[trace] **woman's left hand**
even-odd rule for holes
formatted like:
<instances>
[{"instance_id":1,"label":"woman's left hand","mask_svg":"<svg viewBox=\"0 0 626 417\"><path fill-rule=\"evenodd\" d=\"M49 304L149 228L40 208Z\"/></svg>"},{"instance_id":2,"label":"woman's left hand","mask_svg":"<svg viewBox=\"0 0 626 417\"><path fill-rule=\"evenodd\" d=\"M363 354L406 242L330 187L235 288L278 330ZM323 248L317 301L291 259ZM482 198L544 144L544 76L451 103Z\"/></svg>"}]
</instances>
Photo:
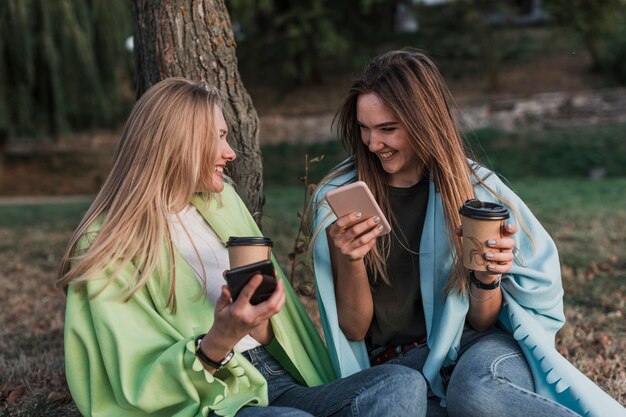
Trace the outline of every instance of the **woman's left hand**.
<instances>
[{"instance_id":1,"label":"woman's left hand","mask_svg":"<svg viewBox=\"0 0 626 417\"><path fill-rule=\"evenodd\" d=\"M508 273L511 269L514 258L515 240L511 236L517 232L517 225L510 223L505 226L504 237L487 241L487 245L491 250L486 251L483 255L486 260L490 262L487 266L488 271L475 271L476 277L480 280L492 280L491 275Z\"/></svg>"},{"instance_id":2,"label":"woman's left hand","mask_svg":"<svg viewBox=\"0 0 626 417\"><path fill-rule=\"evenodd\" d=\"M514 258L515 240L510 237L518 231L517 225L510 223L505 226L504 234L502 238L489 240L486 245L491 249L483 253L483 257L491 263L487 267L489 271L475 271L475 275L479 280L489 282L493 281L493 275L508 273L511 269ZM460 237L463 233L459 227L456 232Z\"/></svg>"}]
</instances>

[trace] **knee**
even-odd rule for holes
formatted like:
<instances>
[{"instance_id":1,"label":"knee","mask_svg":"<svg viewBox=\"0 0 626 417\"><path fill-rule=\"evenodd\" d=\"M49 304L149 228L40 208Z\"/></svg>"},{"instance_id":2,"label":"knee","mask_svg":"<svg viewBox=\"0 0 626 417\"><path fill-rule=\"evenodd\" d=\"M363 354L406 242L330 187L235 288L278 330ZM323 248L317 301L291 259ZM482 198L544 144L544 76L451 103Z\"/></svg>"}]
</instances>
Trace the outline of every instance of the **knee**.
<instances>
[{"instance_id":1,"label":"knee","mask_svg":"<svg viewBox=\"0 0 626 417\"><path fill-rule=\"evenodd\" d=\"M360 409L371 409L371 402L376 402L377 406L382 406L382 415L391 416L425 416L427 400L427 384L422 374L415 370L401 365L379 365L369 370L377 374L376 380L358 396L357 401Z\"/></svg>"},{"instance_id":2,"label":"knee","mask_svg":"<svg viewBox=\"0 0 626 417\"><path fill-rule=\"evenodd\" d=\"M396 392L405 396L421 399L427 397L427 383L424 377L419 371L400 365L381 365L374 368L383 370L383 373L386 377L385 382L380 389Z\"/></svg>"}]
</instances>

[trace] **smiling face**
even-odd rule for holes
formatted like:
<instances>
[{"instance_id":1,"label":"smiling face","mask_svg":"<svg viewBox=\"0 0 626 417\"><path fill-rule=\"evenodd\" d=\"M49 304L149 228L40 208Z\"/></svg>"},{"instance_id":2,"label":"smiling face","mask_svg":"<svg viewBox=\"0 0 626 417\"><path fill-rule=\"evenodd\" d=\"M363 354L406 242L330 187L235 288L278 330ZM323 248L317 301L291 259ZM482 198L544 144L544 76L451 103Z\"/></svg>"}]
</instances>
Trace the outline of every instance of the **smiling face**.
<instances>
[{"instance_id":1,"label":"smiling face","mask_svg":"<svg viewBox=\"0 0 626 417\"><path fill-rule=\"evenodd\" d=\"M216 192L221 192L224 188L224 178L223 174L224 168L228 162L235 160L236 156L233 150L227 142L228 126L224 118L222 111L219 107L215 107L215 120L218 133L218 142L216 146L215 160L213 162L212 166L214 167L211 179L211 191Z\"/></svg>"},{"instance_id":2,"label":"smiling face","mask_svg":"<svg viewBox=\"0 0 626 417\"><path fill-rule=\"evenodd\" d=\"M357 102L357 118L360 128L361 139L371 152L375 154L381 162L384 171L388 173L388 184L395 187L406 188L419 182L422 170L417 155L411 147L405 130L398 119L376 94L372 93L359 95Z\"/></svg>"}]
</instances>

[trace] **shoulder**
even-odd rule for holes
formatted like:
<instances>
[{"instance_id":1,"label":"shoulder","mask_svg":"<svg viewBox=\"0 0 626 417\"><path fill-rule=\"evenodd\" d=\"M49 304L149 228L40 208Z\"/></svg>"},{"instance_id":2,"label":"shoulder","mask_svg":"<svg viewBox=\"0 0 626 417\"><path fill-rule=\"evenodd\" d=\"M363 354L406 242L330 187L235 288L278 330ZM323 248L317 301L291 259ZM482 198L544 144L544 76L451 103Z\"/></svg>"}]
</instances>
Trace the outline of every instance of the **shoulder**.
<instances>
[{"instance_id":1,"label":"shoulder","mask_svg":"<svg viewBox=\"0 0 626 417\"><path fill-rule=\"evenodd\" d=\"M352 169L340 175L334 176L330 176L322 180L319 184L315 192L316 196L316 200L322 199L328 191L353 182L356 180L356 171Z\"/></svg>"},{"instance_id":2,"label":"shoulder","mask_svg":"<svg viewBox=\"0 0 626 417\"><path fill-rule=\"evenodd\" d=\"M475 161L468 159L468 162L473 171L471 179L474 188L478 195L485 191L489 193L493 192L504 196L514 193L502 180L495 172L487 168Z\"/></svg>"},{"instance_id":3,"label":"shoulder","mask_svg":"<svg viewBox=\"0 0 626 417\"><path fill-rule=\"evenodd\" d=\"M210 210L221 209L235 210L245 208L245 205L235 188L231 183L224 183L224 189L219 193L199 193L194 196L192 200L192 204L195 204Z\"/></svg>"},{"instance_id":4,"label":"shoulder","mask_svg":"<svg viewBox=\"0 0 626 417\"><path fill-rule=\"evenodd\" d=\"M86 251L90 247L97 237L102 229L106 215L107 214L103 214L90 224L87 227L78 240L74 251L78 253Z\"/></svg>"}]
</instances>

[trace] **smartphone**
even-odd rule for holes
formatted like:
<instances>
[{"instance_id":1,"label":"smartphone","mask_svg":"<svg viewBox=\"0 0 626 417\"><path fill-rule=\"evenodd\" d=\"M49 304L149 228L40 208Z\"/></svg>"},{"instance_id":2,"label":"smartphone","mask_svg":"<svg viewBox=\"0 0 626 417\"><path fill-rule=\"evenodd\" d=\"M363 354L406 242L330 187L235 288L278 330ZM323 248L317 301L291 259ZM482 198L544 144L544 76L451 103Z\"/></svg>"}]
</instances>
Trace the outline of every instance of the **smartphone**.
<instances>
[{"instance_id":1,"label":"smartphone","mask_svg":"<svg viewBox=\"0 0 626 417\"><path fill-rule=\"evenodd\" d=\"M224 271L224 276L231 293L232 301L236 300L242 290L252 277L256 274L262 274L263 280L251 298L250 303L254 305L258 304L268 299L275 290L277 283L275 276L275 270L271 260L266 260Z\"/></svg>"},{"instance_id":2,"label":"smartphone","mask_svg":"<svg viewBox=\"0 0 626 417\"><path fill-rule=\"evenodd\" d=\"M380 224L384 226L381 234L386 234L391 232L391 227L373 196L366 183L362 181L356 181L356 182L337 188L328 192L325 197L329 205L338 218L357 211L362 213L364 219L378 216L381 220Z\"/></svg>"}]
</instances>

